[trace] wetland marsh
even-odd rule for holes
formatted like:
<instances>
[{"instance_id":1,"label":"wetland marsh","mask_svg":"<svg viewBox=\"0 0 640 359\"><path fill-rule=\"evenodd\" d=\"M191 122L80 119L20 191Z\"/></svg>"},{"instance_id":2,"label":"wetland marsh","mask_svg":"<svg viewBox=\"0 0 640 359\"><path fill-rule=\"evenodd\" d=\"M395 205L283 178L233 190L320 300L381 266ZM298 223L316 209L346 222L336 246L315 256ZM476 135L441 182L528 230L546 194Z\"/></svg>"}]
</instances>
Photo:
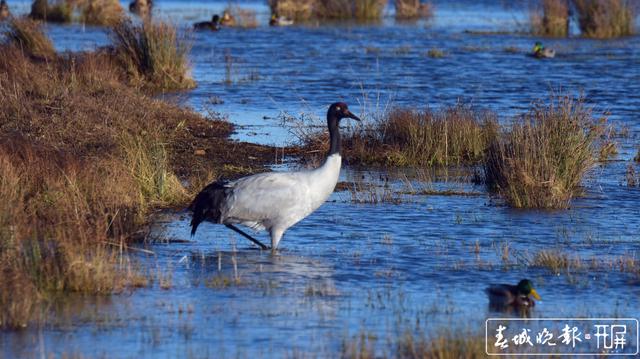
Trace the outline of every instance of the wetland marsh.
<instances>
[{"instance_id":1,"label":"wetland marsh","mask_svg":"<svg viewBox=\"0 0 640 359\"><path fill-rule=\"evenodd\" d=\"M520 32L528 20L530 2L468 1L434 1L434 17L416 22L397 22L387 16L379 23L303 24L280 28L267 26L270 11L264 2L239 2L244 7L255 10L261 26L254 29L228 28L216 33L195 32L189 58L195 89L154 94L155 98L220 116L236 125L230 144L247 142L265 145L245 169L241 160L229 155L228 172L234 174L261 171L261 160L274 171L300 167L297 126L322 123L328 105L338 100L348 102L352 111L369 123L393 107L436 110L464 103L495 113L501 126L508 126L515 117L528 111L533 101L546 101L552 92L581 96L596 114L605 114L613 130L608 139L616 144L617 154L596 164L583 179L580 193L565 210L511 209L472 179L482 166L422 168L368 166L343 163L339 186L324 206L287 231L276 254L256 249L251 243L222 226L203 223L195 237L190 237L190 214L181 206L152 211L144 240L131 243L126 258L146 280L142 286L111 295L64 294L47 299L47 305L36 309L46 320L17 330L3 330L0 336L0 357L177 357L200 358L253 357L412 357L400 349L402 338L483 337L486 318L502 315L489 310L485 288L492 283L515 283L529 277L542 297L533 310L531 317L640 318L640 188L628 184L629 165L640 173L640 166L634 159L640 148L640 35L598 41L578 37L541 39L558 52L554 59L539 60L526 56L539 38ZM59 52L93 50L111 42L104 27L49 24L44 28ZM222 10L227 2L161 0L155 3L155 16L185 28ZM28 13L30 2L10 1L14 13ZM637 343L624 349L627 354L637 351ZM243 148L243 156L252 157L251 149Z\"/></svg>"}]
</instances>

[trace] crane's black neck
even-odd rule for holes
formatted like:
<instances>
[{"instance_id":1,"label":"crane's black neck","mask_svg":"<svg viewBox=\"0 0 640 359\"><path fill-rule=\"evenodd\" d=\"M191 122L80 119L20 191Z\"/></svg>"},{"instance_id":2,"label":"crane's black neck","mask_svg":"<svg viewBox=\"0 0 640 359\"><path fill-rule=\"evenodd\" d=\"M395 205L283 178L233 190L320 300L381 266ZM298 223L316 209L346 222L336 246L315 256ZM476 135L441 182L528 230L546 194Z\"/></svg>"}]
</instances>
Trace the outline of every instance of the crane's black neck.
<instances>
[{"instance_id":1,"label":"crane's black neck","mask_svg":"<svg viewBox=\"0 0 640 359\"><path fill-rule=\"evenodd\" d=\"M341 145L341 139L339 129L339 121L338 117L330 113L327 117L327 121L329 130L330 140L330 147L328 155L329 156L340 153Z\"/></svg>"}]
</instances>

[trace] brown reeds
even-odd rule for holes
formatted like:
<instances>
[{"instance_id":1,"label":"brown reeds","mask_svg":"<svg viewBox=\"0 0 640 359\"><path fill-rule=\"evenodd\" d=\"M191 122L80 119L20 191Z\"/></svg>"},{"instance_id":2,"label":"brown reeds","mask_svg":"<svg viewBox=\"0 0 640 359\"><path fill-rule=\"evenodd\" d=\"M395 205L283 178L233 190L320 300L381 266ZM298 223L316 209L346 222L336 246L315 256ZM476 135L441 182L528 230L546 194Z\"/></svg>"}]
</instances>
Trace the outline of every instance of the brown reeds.
<instances>
[{"instance_id":1,"label":"brown reeds","mask_svg":"<svg viewBox=\"0 0 640 359\"><path fill-rule=\"evenodd\" d=\"M560 37L564 37L568 36L569 32L570 5L568 0L543 0L541 6L541 15L539 10L533 11L531 15L532 32L536 35L541 36Z\"/></svg>"},{"instance_id":2,"label":"brown reeds","mask_svg":"<svg viewBox=\"0 0 640 359\"><path fill-rule=\"evenodd\" d=\"M267 0L272 13L299 21L305 21L322 19L329 20L344 20L373 21L381 19L387 4L387 0Z\"/></svg>"},{"instance_id":3,"label":"brown reeds","mask_svg":"<svg viewBox=\"0 0 640 359\"><path fill-rule=\"evenodd\" d=\"M433 5L430 3L424 3L419 0L394 0L395 11L395 15L396 19L405 20L409 20L421 18L429 18L433 16Z\"/></svg>"},{"instance_id":4,"label":"brown reeds","mask_svg":"<svg viewBox=\"0 0 640 359\"><path fill-rule=\"evenodd\" d=\"M9 27L5 34L9 44L19 49L30 56L47 59L52 59L56 55L53 45L48 37L43 33L40 23L26 18L13 18L9 23Z\"/></svg>"},{"instance_id":5,"label":"brown reeds","mask_svg":"<svg viewBox=\"0 0 640 359\"><path fill-rule=\"evenodd\" d=\"M113 28L112 36L116 52L120 62L128 73L133 84L160 90L170 90L190 88L195 87L195 82L190 78L189 71L188 54L191 44L188 38L182 37L178 33L175 27L165 23L145 21L141 24L137 25L129 21L123 21Z\"/></svg>"},{"instance_id":6,"label":"brown reeds","mask_svg":"<svg viewBox=\"0 0 640 359\"><path fill-rule=\"evenodd\" d=\"M583 176L596 164L598 151L597 145L604 127L595 121L590 110L586 108L582 99L575 99L568 97L555 97L546 105L536 104L530 112L515 121L510 129L494 139L490 144L484 163L486 184L491 191L500 195L509 206L520 208L567 208L572 198L579 193Z\"/></svg>"},{"instance_id":7,"label":"brown reeds","mask_svg":"<svg viewBox=\"0 0 640 359\"><path fill-rule=\"evenodd\" d=\"M495 114L487 111L479 111L468 105L459 104L438 111L426 110L420 111L401 109L393 109L375 123L357 129L353 134L345 137L345 155L351 163L374 164L398 166L424 166L473 164L482 161L485 149L497 132L497 122Z\"/></svg>"},{"instance_id":8,"label":"brown reeds","mask_svg":"<svg viewBox=\"0 0 640 359\"><path fill-rule=\"evenodd\" d=\"M218 151L205 147L210 155L193 158L193 147L224 141L213 136L226 137L231 129L219 127L219 121L209 121L194 113L151 98L125 85L123 71L108 53L66 54L47 61L34 61L23 51L14 46L4 45L0 59L0 119L0 244L0 327L21 327L38 320L46 320L38 308L53 294L72 292L107 294L144 283L126 254L127 243L137 236L150 208L187 203L188 195L174 173L179 172L192 183L217 169L205 166ZM225 154L219 155L218 166L232 161Z\"/></svg>"},{"instance_id":9,"label":"brown reeds","mask_svg":"<svg viewBox=\"0 0 640 359\"><path fill-rule=\"evenodd\" d=\"M118 0L86 0L79 4L81 15L81 21L86 24L95 25L112 26L116 25L122 21L124 16L124 11Z\"/></svg>"},{"instance_id":10,"label":"brown reeds","mask_svg":"<svg viewBox=\"0 0 640 359\"><path fill-rule=\"evenodd\" d=\"M628 0L572 0L577 14L578 25L583 36L594 38L607 38L632 35L634 31L635 20L638 8L638 4Z\"/></svg>"}]
</instances>

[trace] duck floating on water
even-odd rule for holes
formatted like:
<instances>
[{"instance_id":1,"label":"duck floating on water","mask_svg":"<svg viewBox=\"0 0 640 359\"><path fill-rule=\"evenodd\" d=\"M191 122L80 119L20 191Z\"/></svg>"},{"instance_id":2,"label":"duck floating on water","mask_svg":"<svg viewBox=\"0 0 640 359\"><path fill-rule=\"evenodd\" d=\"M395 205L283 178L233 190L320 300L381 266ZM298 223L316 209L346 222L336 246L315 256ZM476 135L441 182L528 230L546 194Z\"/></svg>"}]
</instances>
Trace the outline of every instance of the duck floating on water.
<instances>
[{"instance_id":1,"label":"duck floating on water","mask_svg":"<svg viewBox=\"0 0 640 359\"><path fill-rule=\"evenodd\" d=\"M151 11L153 6L153 1L151 0L134 0L129 4L129 8L130 12L135 14L143 18L151 15Z\"/></svg>"},{"instance_id":2,"label":"duck floating on water","mask_svg":"<svg viewBox=\"0 0 640 359\"><path fill-rule=\"evenodd\" d=\"M492 310L500 311L517 310L527 310L535 306L534 298L539 301L541 298L534 288L532 282L527 279L522 279L517 285L501 284L492 285L485 290L489 298L489 305Z\"/></svg>"},{"instance_id":3,"label":"duck floating on water","mask_svg":"<svg viewBox=\"0 0 640 359\"><path fill-rule=\"evenodd\" d=\"M541 42L536 42L534 46L532 56L536 58L554 58L555 56L555 50L548 48L544 47Z\"/></svg>"},{"instance_id":4,"label":"duck floating on water","mask_svg":"<svg viewBox=\"0 0 640 359\"><path fill-rule=\"evenodd\" d=\"M268 247L235 226L240 224L256 230L265 229L270 233L272 252L276 249L286 230L312 213L324 203L334 190L340 173L341 163L340 149L341 145L339 126L342 119L348 118L361 120L351 112L345 103L337 102L330 106L327 113L327 123L330 139L330 148L324 163L317 169L288 172L267 172L244 177L234 181L217 181L206 186L195 198L189 208L193 213L191 223L193 236L202 221L222 224L245 237L263 249Z\"/></svg>"},{"instance_id":5,"label":"duck floating on water","mask_svg":"<svg viewBox=\"0 0 640 359\"><path fill-rule=\"evenodd\" d=\"M278 16L278 15L274 13L271 17L269 23L270 26L289 26L294 24L293 20L283 16Z\"/></svg>"},{"instance_id":6,"label":"duck floating on water","mask_svg":"<svg viewBox=\"0 0 640 359\"><path fill-rule=\"evenodd\" d=\"M7 0L1 0L0 3L0 21L4 20L10 17L11 15L8 5L6 1Z\"/></svg>"},{"instance_id":7,"label":"duck floating on water","mask_svg":"<svg viewBox=\"0 0 640 359\"><path fill-rule=\"evenodd\" d=\"M211 21L207 21L195 23L194 26L194 30L207 30L216 31L220 30L220 19L219 15L215 14L212 17Z\"/></svg>"}]
</instances>

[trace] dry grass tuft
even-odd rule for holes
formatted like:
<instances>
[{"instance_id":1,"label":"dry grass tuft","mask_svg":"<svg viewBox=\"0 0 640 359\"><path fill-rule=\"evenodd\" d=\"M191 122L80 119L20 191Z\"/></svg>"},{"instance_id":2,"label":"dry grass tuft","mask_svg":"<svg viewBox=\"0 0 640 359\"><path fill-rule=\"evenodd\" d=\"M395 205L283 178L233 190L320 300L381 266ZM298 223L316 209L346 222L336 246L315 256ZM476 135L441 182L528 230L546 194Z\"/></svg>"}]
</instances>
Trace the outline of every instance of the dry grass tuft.
<instances>
[{"instance_id":1,"label":"dry grass tuft","mask_svg":"<svg viewBox=\"0 0 640 359\"><path fill-rule=\"evenodd\" d=\"M46 59L53 59L56 55L55 50L53 45L49 38L43 33L40 23L26 18L13 18L9 23L9 27L5 34L8 42L17 48L34 57Z\"/></svg>"},{"instance_id":2,"label":"dry grass tuft","mask_svg":"<svg viewBox=\"0 0 640 359\"><path fill-rule=\"evenodd\" d=\"M126 254L127 243L140 235L150 209L161 206L184 205L190 196L177 178L176 172L193 185L190 191L197 191L201 182L215 177L217 169L234 161L221 148L228 147L227 137L231 129L220 121L209 121L194 113L154 99L126 86L125 76L115 60L105 53L66 54L46 62L33 60L14 46L3 46L0 61L0 148L0 269L3 279L0 283L0 327L17 328L45 319L40 310L53 294L72 292L107 294L143 284ZM260 154L259 146L237 145L245 160L249 153ZM206 149L206 156L193 156L194 147Z\"/></svg>"},{"instance_id":3,"label":"dry grass tuft","mask_svg":"<svg viewBox=\"0 0 640 359\"><path fill-rule=\"evenodd\" d=\"M148 87L160 90L170 90L191 88L195 86L195 82L189 77L189 67L187 55L190 50L190 41L184 37L180 37L175 27L161 22L156 23L147 21L137 25L125 20L114 27L112 35L118 57L121 63L131 78L134 85Z\"/></svg>"},{"instance_id":4,"label":"dry grass tuft","mask_svg":"<svg viewBox=\"0 0 640 359\"><path fill-rule=\"evenodd\" d=\"M81 20L84 23L93 25L114 26L123 21L125 15L123 9L118 0L87 0L80 4Z\"/></svg>"},{"instance_id":5,"label":"dry grass tuft","mask_svg":"<svg viewBox=\"0 0 640 359\"><path fill-rule=\"evenodd\" d=\"M569 0L542 0L542 16L538 10L531 13L532 33L539 36L564 37L568 36L569 32L569 23L570 7Z\"/></svg>"},{"instance_id":6,"label":"dry grass tuft","mask_svg":"<svg viewBox=\"0 0 640 359\"><path fill-rule=\"evenodd\" d=\"M433 15L433 5L430 3L422 3L418 0L395 0L395 15L396 19L407 20L422 18L431 18Z\"/></svg>"},{"instance_id":7,"label":"dry grass tuft","mask_svg":"<svg viewBox=\"0 0 640 359\"><path fill-rule=\"evenodd\" d=\"M638 8L638 4L630 0L572 0L577 13L578 24L583 36L593 38L607 38L624 36L628 36L634 34L634 24Z\"/></svg>"},{"instance_id":8,"label":"dry grass tuft","mask_svg":"<svg viewBox=\"0 0 640 359\"><path fill-rule=\"evenodd\" d=\"M485 180L488 188L501 196L509 206L520 208L568 208L571 199L580 191L581 182L584 176L594 165L597 159L597 142L603 132L603 126L593 120L590 110L586 108L582 99L575 100L569 97L552 98L548 105L537 104L529 113L517 120L509 131L494 139L489 148L485 161Z\"/></svg>"},{"instance_id":9,"label":"dry grass tuft","mask_svg":"<svg viewBox=\"0 0 640 359\"><path fill-rule=\"evenodd\" d=\"M435 112L430 110L420 111L400 109L393 109L377 123L361 128L345 139L345 153L350 162L366 164L381 164L397 166L423 166L473 164L481 161L488 143L497 134L497 122L494 114L486 111L478 111L470 106L459 104Z\"/></svg>"}]
</instances>

